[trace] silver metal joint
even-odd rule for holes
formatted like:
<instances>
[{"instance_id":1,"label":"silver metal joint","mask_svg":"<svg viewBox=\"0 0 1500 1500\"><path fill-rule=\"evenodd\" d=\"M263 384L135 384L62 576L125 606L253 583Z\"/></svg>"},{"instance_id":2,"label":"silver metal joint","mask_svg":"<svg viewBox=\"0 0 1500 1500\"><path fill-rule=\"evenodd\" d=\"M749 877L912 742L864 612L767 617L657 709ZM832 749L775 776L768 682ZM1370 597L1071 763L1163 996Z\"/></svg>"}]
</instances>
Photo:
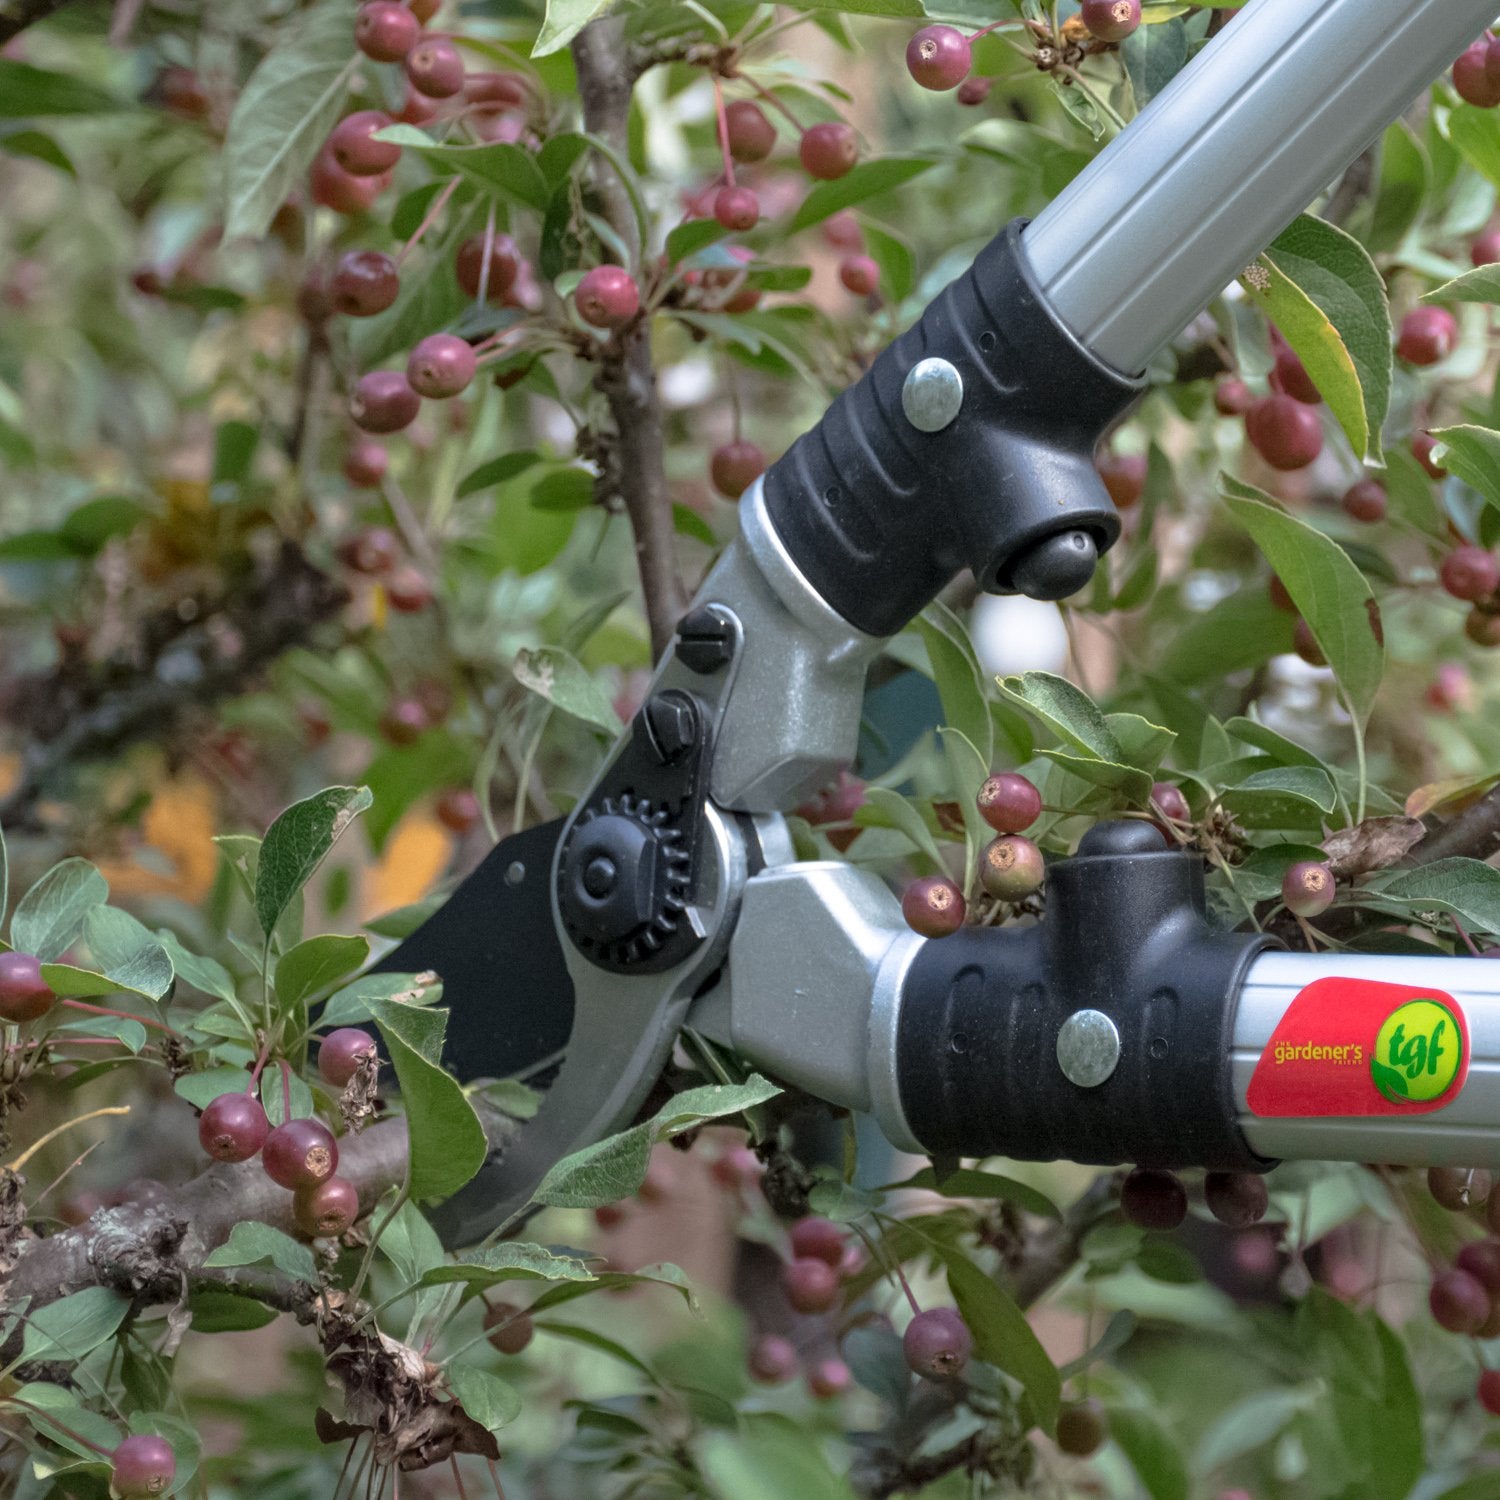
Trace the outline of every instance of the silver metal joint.
<instances>
[{"instance_id":1,"label":"silver metal joint","mask_svg":"<svg viewBox=\"0 0 1500 1500\"><path fill-rule=\"evenodd\" d=\"M962 406L964 392L962 379L956 367L944 359L932 357L921 360L907 374L902 391L902 406L908 421L921 432L934 433L944 430L957 416Z\"/></svg>"},{"instance_id":2,"label":"silver metal joint","mask_svg":"<svg viewBox=\"0 0 1500 1500\"><path fill-rule=\"evenodd\" d=\"M1119 1033L1114 1023L1108 1016L1094 1009L1083 1009L1070 1016L1060 1028L1056 1046L1058 1062L1062 1072L1075 1085L1086 1088L1098 1087L1111 1077L1117 1066L1121 1051Z\"/></svg>"}]
</instances>

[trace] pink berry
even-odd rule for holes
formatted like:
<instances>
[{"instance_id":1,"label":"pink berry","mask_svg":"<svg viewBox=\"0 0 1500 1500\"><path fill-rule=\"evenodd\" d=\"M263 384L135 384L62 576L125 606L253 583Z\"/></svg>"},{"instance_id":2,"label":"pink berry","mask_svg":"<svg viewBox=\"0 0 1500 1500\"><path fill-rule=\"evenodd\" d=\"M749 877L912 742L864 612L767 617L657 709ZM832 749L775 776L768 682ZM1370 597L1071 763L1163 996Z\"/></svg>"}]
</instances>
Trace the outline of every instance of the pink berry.
<instances>
[{"instance_id":1,"label":"pink berry","mask_svg":"<svg viewBox=\"0 0 1500 1500\"><path fill-rule=\"evenodd\" d=\"M293 1202L293 1214L296 1225L306 1236L332 1238L344 1234L359 1216L358 1190L350 1180L335 1175L295 1191Z\"/></svg>"},{"instance_id":2,"label":"pink berry","mask_svg":"<svg viewBox=\"0 0 1500 1500\"><path fill-rule=\"evenodd\" d=\"M858 147L854 129L843 122L834 121L815 124L803 133L799 146L799 160L810 176L820 180L833 180L843 177L854 166L858 156Z\"/></svg>"},{"instance_id":3,"label":"pink berry","mask_svg":"<svg viewBox=\"0 0 1500 1500\"><path fill-rule=\"evenodd\" d=\"M350 400L350 415L356 426L367 432L385 434L401 430L415 420L420 408L420 399L409 383L405 374L399 371L380 370L370 372L360 379Z\"/></svg>"},{"instance_id":4,"label":"pink berry","mask_svg":"<svg viewBox=\"0 0 1500 1500\"><path fill-rule=\"evenodd\" d=\"M1106 451L1096 457L1096 467L1115 507L1120 510L1127 510L1140 503L1144 493L1149 463L1144 455L1124 455Z\"/></svg>"},{"instance_id":5,"label":"pink berry","mask_svg":"<svg viewBox=\"0 0 1500 1500\"><path fill-rule=\"evenodd\" d=\"M353 570L369 576L376 576L389 571L400 555L400 545L393 531L385 527L372 527L359 532L340 545L339 552L340 560Z\"/></svg>"},{"instance_id":6,"label":"pink berry","mask_svg":"<svg viewBox=\"0 0 1500 1500\"><path fill-rule=\"evenodd\" d=\"M412 88L428 98L443 99L458 94L464 88L465 72L462 57L452 42L440 37L425 37L405 56L404 65L407 78Z\"/></svg>"},{"instance_id":7,"label":"pink berry","mask_svg":"<svg viewBox=\"0 0 1500 1500\"><path fill-rule=\"evenodd\" d=\"M473 349L467 341L454 335L441 333L428 336L417 344L409 357L406 369L407 380L418 395L434 399L443 399L459 394L472 382L477 369L477 360Z\"/></svg>"},{"instance_id":8,"label":"pink berry","mask_svg":"<svg viewBox=\"0 0 1500 1500\"><path fill-rule=\"evenodd\" d=\"M1423 431L1415 434L1411 442L1411 452L1432 479L1444 479L1447 475L1447 469L1434 458L1435 449L1439 446L1438 441L1430 432Z\"/></svg>"},{"instance_id":9,"label":"pink berry","mask_svg":"<svg viewBox=\"0 0 1500 1500\"><path fill-rule=\"evenodd\" d=\"M743 440L736 440L719 446L711 455L710 470L713 485L727 499L737 500L766 469L765 455L756 444Z\"/></svg>"},{"instance_id":10,"label":"pink berry","mask_svg":"<svg viewBox=\"0 0 1500 1500\"><path fill-rule=\"evenodd\" d=\"M305 1117L290 1120L271 1131L262 1148L262 1163L269 1177L283 1187L294 1190L315 1185L332 1176L337 1168L339 1154L336 1140L326 1126L316 1119Z\"/></svg>"},{"instance_id":11,"label":"pink berry","mask_svg":"<svg viewBox=\"0 0 1500 1500\"><path fill-rule=\"evenodd\" d=\"M1377 480L1367 478L1357 482L1346 492L1341 501L1342 508L1351 518L1366 524L1375 524L1384 520L1387 513L1388 499L1386 490Z\"/></svg>"},{"instance_id":12,"label":"pink berry","mask_svg":"<svg viewBox=\"0 0 1500 1500\"><path fill-rule=\"evenodd\" d=\"M488 241L488 272L486 299L498 301L515 284L521 264L521 258L513 240L508 234L494 234ZM486 265L486 237L480 234L465 241L456 254L454 266L456 278L462 290L470 297L479 298Z\"/></svg>"},{"instance_id":13,"label":"pink berry","mask_svg":"<svg viewBox=\"0 0 1500 1500\"><path fill-rule=\"evenodd\" d=\"M1479 1377L1476 1394L1478 1399L1485 1410L1494 1415L1500 1415L1500 1370L1485 1370Z\"/></svg>"},{"instance_id":14,"label":"pink berry","mask_svg":"<svg viewBox=\"0 0 1500 1500\"><path fill-rule=\"evenodd\" d=\"M840 1226L825 1218L810 1216L801 1219L792 1226L790 1240L794 1259L811 1258L820 1259L836 1269L841 1266L846 1248L847 1235Z\"/></svg>"},{"instance_id":15,"label":"pink berry","mask_svg":"<svg viewBox=\"0 0 1500 1500\"><path fill-rule=\"evenodd\" d=\"M863 251L865 244L865 237L859 222L852 212L846 209L832 215L821 224L821 233L824 240L831 248L848 251Z\"/></svg>"},{"instance_id":16,"label":"pink berry","mask_svg":"<svg viewBox=\"0 0 1500 1500\"><path fill-rule=\"evenodd\" d=\"M313 201L341 215L352 216L367 211L391 181L388 175L357 177L340 166L326 146L315 159L309 175L309 191Z\"/></svg>"},{"instance_id":17,"label":"pink berry","mask_svg":"<svg viewBox=\"0 0 1500 1500\"><path fill-rule=\"evenodd\" d=\"M1248 385L1242 380L1236 377L1229 377L1220 381L1215 390L1214 402L1217 412L1223 416L1243 416L1254 403L1255 398Z\"/></svg>"},{"instance_id":18,"label":"pink berry","mask_svg":"<svg viewBox=\"0 0 1500 1500\"><path fill-rule=\"evenodd\" d=\"M18 952L0 953L0 1019L13 1024L22 1024L36 1020L50 1011L58 997L42 977L40 960L34 955Z\"/></svg>"},{"instance_id":19,"label":"pink berry","mask_svg":"<svg viewBox=\"0 0 1500 1500\"><path fill-rule=\"evenodd\" d=\"M1471 262L1477 268L1500 261L1500 228L1492 227L1482 232L1473 242L1470 249Z\"/></svg>"},{"instance_id":20,"label":"pink berry","mask_svg":"<svg viewBox=\"0 0 1500 1500\"><path fill-rule=\"evenodd\" d=\"M1141 23L1141 0L1081 0L1080 17L1090 33L1100 40L1113 43L1122 41L1135 32Z\"/></svg>"},{"instance_id":21,"label":"pink berry","mask_svg":"<svg viewBox=\"0 0 1500 1500\"><path fill-rule=\"evenodd\" d=\"M499 1352L512 1356L521 1353L533 1341L535 1330L533 1320L529 1314L514 1304L498 1302L487 1307L483 1320L483 1327L489 1333L488 1342Z\"/></svg>"},{"instance_id":22,"label":"pink berry","mask_svg":"<svg viewBox=\"0 0 1500 1500\"><path fill-rule=\"evenodd\" d=\"M838 1299L839 1279L837 1271L823 1260L811 1257L802 1257L785 1264L782 1270L782 1281L788 1300L797 1311L806 1314L822 1313L831 1308Z\"/></svg>"},{"instance_id":23,"label":"pink berry","mask_svg":"<svg viewBox=\"0 0 1500 1500\"><path fill-rule=\"evenodd\" d=\"M420 126L431 121L438 115L439 103L415 90L408 81L405 88L402 106L394 118L402 123Z\"/></svg>"},{"instance_id":24,"label":"pink berry","mask_svg":"<svg viewBox=\"0 0 1500 1500\"><path fill-rule=\"evenodd\" d=\"M760 217L760 207L757 195L749 188L724 186L717 192L714 202L714 216L725 229L732 231L746 231L755 227Z\"/></svg>"},{"instance_id":25,"label":"pink berry","mask_svg":"<svg viewBox=\"0 0 1500 1500\"><path fill-rule=\"evenodd\" d=\"M980 856L980 880L986 892L998 900L1017 901L1033 893L1042 885L1045 873L1044 859L1038 846L1030 839L1018 834L1008 834L995 839L982 850Z\"/></svg>"},{"instance_id":26,"label":"pink berry","mask_svg":"<svg viewBox=\"0 0 1500 1500\"><path fill-rule=\"evenodd\" d=\"M390 743L400 746L415 744L431 725L432 719L424 705L413 698L398 698L389 705L380 718L379 727L383 735Z\"/></svg>"},{"instance_id":27,"label":"pink berry","mask_svg":"<svg viewBox=\"0 0 1500 1500\"><path fill-rule=\"evenodd\" d=\"M1500 584L1500 566L1491 552L1477 546L1465 545L1456 548L1445 556L1440 566L1440 578L1443 589L1454 598L1473 603L1489 598Z\"/></svg>"},{"instance_id":28,"label":"pink berry","mask_svg":"<svg viewBox=\"0 0 1500 1500\"><path fill-rule=\"evenodd\" d=\"M1427 1187L1434 1200L1442 1207L1452 1212L1464 1212L1485 1202L1490 1195L1492 1184L1492 1174L1484 1169L1440 1167L1428 1169Z\"/></svg>"},{"instance_id":29,"label":"pink berry","mask_svg":"<svg viewBox=\"0 0 1500 1500\"><path fill-rule=\"evenodd\" d=\"M725 111L726 132L731 155L736 162L753 163L763 160L773 152L777 138L775 127L760 107L752 101L736 101L727 105Z\"/></svg>"},{"instance_id":30,"label":"pink berry","mask_svg":"<svg viewBox=\"0 0 1500 1500\"><path fill-rule=\"evenodd\" d=\"M924 937L937 938L948 936L964 925L966 905L962 892L951 880L937 876L928 876L914 881L906 887L902 899L902 913L907 925Z\"/></svg>"},{"instance_id":31,"label":"pink berry","mask_svg":"<svg viewBox=\"0 0 1500 1500\"><path fill-rule=\"evenodd\" d=\"M977 808L986 823L998 833L1020 833L1031 826L1041 814L1043 806L1041 794L1031 781L1018 773L1004 772L989 777L982 785L976 797Z\"/></svg>"},{"instance_id":32,"label":"pink berry","mask_svg":"<svg viewBox=\"0 0 1500 1500\"><path fill-rule=\"evenodd\" d=\"M764 1174L764 1165L753 1149L743 1144L727 1149L710 1164L710 1174L717 1185L730 1191L747 1190L758 1186Z\"/></svg>"},{"instance_id":33,"label":"pink berry","mask_svg":"<svg viewBox=\"0 0 1500 1500\"><path fill-rule=\"evenodd\" d=\"M415 568L408 566L396 570L385 583L386 596L391 607L400 613L419 613L431 604L433 596L432 588L423 574Z\"/></svg>"},{"instance_id":34,"label":"pink berry","mask_svg":"<svg viewBox=\"0 0 1500 1500\"><path fill-rule=\"evenodd\" d=\"M1149 800L1153 809L1170 822L1184 823L1191 819L1191 809L1186 797L1180 788L1172 783L1158 782L1153 785Z\"/></svg>"},{"instance_id":35,"label":"pink berry","mask_svg":"<svg viewBox=\"0 0 1500 1500\"><path fill-rule=\"evenodd\" d=\"M1434 677L1426 689L1424 696L1426 703L1438 712L1450 712L1468 707L1472 701L1473 683L1468 671L1462 664L1454 662L1444 662L1437 665Z\"/></svg>"},{"instance_id":36,"label":"pink berry","mask_svg":"<svg viewBox=\"0 0 1500 1500\"><path fill-rule=\"evenodd\" d=\"M1121 1207L1126 1220L1140 1227L1157 1230L1168 1230L1181 1225L1187 1214L1187 1195L1182 1183L1172 1172L1153 1168L1136 1168L1126 1178L1121 1189Z\"/></svg>"},{"instance_id":37,"label":"pink berry","mask_svg":"<svg viewBox=\"0 0 1500 1500\"><path fill-rule=\"evenodd\" d=\"M355 41L360 51L373 60L381 62L398 62L405 58L417 41L420 31L418 20L407 7L392 0L370 0L358 10L355 23Z\"/></svg>"},{"instance_id":38,"label":"pink berry","mask_svg":"<svg viewBox=\"0 0 1500 1500\"><path fill-rule=\"evenodd\" d=\"M771 1385L786 1383L796 1373L799 1362L795 1347L786 1338L772 1334L766 1334L757 1339L749 1352L748 1361L749 1373L757 1383Z\"/></svg>"},{"instance_id":39,"label":"pink berry","mask_svg":"<svg viewBox=\"0 0 1500 1500\"><path fill-rule=\"evenodd\" d=\"M1299 657L1310 665L1322 668L1328 665L1327 657L1311 627L1305 619L1298 618L1294 630L1294 651Z\"/></svg>"},{"instance_id":40,"label":"pink berry","mask_svg":"<svg viewBox=\"0 0 1500 1500\"><path fill-rule=\"evenodd\" d=\"M469 73L464 82L464 97L469 104L494 112L521 108L526 102L527 94L525 81L515 74L497 72Z\"/></svg>"},{"instance_id":41,"label":"pink berry","mask_svg":"<svg viewBox=\"0 0 1500 1500\"><path fill-rule=\"evenodd\" d=\"M879 280L879 266L870 256L861 254L847 257L840 263L838 270L840 280L846 289L857 295L868 296L876 290Z\"/></svg>"},{"instance_id":42,"label":"pink berry","mask_svg":"<svg viewBox=\"0 0 1500 1500\"><path fill-rule=\"evenodd\" d=\"M465 835L480 822L482 815L481 805L478 797L470 788L456 787L443 792L435 804L435 813L439 821L452 832L459 835Z\"/></svg>"},{"instance_id":43,"label":"pink berry","mask_svg":"<svg viewBox=\"0 0 1500 1500\"><path fill-rule=\"evenodd\" d=\"M1398 358L1418 368L1434 365L1451 356L1457 343L1458 325L1453 313L1442 307L1418 307L1407 313L1401 325L1396 351Z\"/></svg>"},{"instance_id":44,"label":"pink berry","mask_svg":"<svg viewBox=\"0 0 1500 1500\"><path fill-rule=\"evenodd\" d=\"M808 1388L814 1398L820 1400L830 1400L847 1393L853 1383L851 1373L844 1361L834 1358L826 1358L817 1361L810 1367L807 1378Z\"/></svg>"},{"instance_id":45,"label":"pink berry","mask_svg":"<svg viewBox=\"0 0 1500 1500\"><path fill-rule=\"evenodd\" d=\"M374 135L393 123L389 115L380 110L363 110L347 116L335 128L328 139L328 147L334 159L346 172L359 177L377 176L392 169L400 158L400 145L375 140Z\"/></svg>"},{"instance_id":46,"label":"pink berry","mask_svg":"<svg viewBox=\"0 0 1500 1500\"><path fill-rule=\"evenodd\" d=\"M1490 43L1487 35L1475 41L1453 64L1452 76L1455 89L1464 101L1479 108L1492 108L1500 104L1500 79L1492 78L1488 66Z\"/></svg>"},{"instance_id":47,"label":"pink berry","mask_svg":"<svg viewBox=\"0 0 1500 1500\"><path fill-rule=\"evenodd\" d=\"M615 330L630 322L639 311L639 290L629 272L618 266L602 265L591 269L579 283L574 294L575 306L584 321L597 328Z\"/></svg>"},{"instance_id":48,"label":"pink berry","mask_svg":"<svg viewBox=\"0 0 1500 1500\"><path fill-rule=\"evenodd\" d=\"M911 76L921 87L933 91L946 91L957 87L969 74L972 62L970 41L961 32L951 26L933 25L919 30L911 39L906 49L906 66Z\"/></svg>"},{"instance_id":49,"label":"pink berry","mask_svg":"<svg viewBox=\"0 0 1500 1500\"><path fill-rule=\"evenodd\" d=\"M319 1072L323 1079L335 1088L342 1089L350 1082L365 1059L376 1055L377 1049L375 1039L367 1032L359 1028L348 1027L336 1029L320 1042L317 1058Z\"/></svg>"},{"instance_id":50,"label":"pink berry","mask_svg":"<svg viewBox=\"0 0 1500 1500\"><path fill-rule=\"evenodd\" d=\"M1205 1202L1216 1220L1231 1228L1245 1229L1264 1218L1269 1203L1267 1186L1263 1177L1250 1173L1211 1172L1206 1175L1204 1183Z\"/></svg>"},{"instance_id":51,"label":"pink berry","mask_svg":"<svg viewBox=\"0 0 1500 1500\"><path fill-rule=\"evenodd\" d=\"M1293 471L1310 465L1322 452L1324 427L1316 410L1283 393L1274 393L1254 404L1246 414L1246 432L1251 443L1269 466L1282 471Z\"/></svg>"},{"instance_id":52,"label":"pink berry","mask_svg":"<svg viewBox=\"0 0 1500 1500\"><path fill-rule=\"evenodd\" d=\"M388 454L383 445L369 438L359 437L351 442L343 467L344 475L353 486L360 488L372 488L378 486L388 467Z\"/></svg>"},{"instance_id":53,"label":"pink berry","mask_svg":"<svg viewBox=\"0 0 1500 1500\"><path fill-rule=\"evenodd\" d=\"M1277 348L1273 376L1273 381L1284 393L1305 404L1315 406L1321 404L1323 397L1306 370L1301 360L1289 346L1284 343Z\"/></svg>"},{"instance_id":54,"label":"pink berry","mask_svg":"<svg viewBox=\"0 0 1500 1500\"><path fill-rule=\"evenodd\" d=\"M172 1484L176 1471L175 1454L169 1443L157 1435L141 1434L127 1437L118 1445L111 1457L111 1493L123 1500L135 1500L162 1495Z\"/></svg>"},{"instance_id":55,"label":"pink berry","mask_svg":"<svg viewBox=\"0 0 1500 1500\"><path fill-rule=\"evenodd\" d=\"M1306 918L1320 915L1332 905L1336 896L1336 882L1331 868L1327 863L1308 860L1295 863L1287 871L1282 882L1282 899L1288 910L1298 916Z\"/></svg>"},{"instance_id":56,"label":"pink berry","mask_svg":"<svg viewBox=\"0 0 1500 1500\"><path fill-rule=\"evenodd\" d=\"M199 1141L204 1151L218 1161L241 1162L254 1157L262 1148L272 1128L259 1101L247 1093L235 1092L218 1096L206 1106L198 1122Z\"/></svg>"},{"instance_id":57,"label":"pink berry","mask_svg":"<svg viewBox=\"0 0 1500 1500\"><path fill-rule=\"evenodd\" d=\"M903 1348L906 1364L913 1373L931 1379L953 1378L961 1374L968 1364L973 1348L972 1336L956 1308L940 1307L925 1310L914 1315L903 1336Z\"/></svg>"},{"instance_id":58,"label":"pink berry","mask_svg":"<svg viewBox=\"0 0 1500 1500\"><path fill-rule=\"evenodd\" d=\"M1448 1331L1461 1334L1472 1334L1478 1331L1490 1317L1491 1300L1482 1283L1465 1270L1453 1269L1436 1276L1429 1293L1429 1307L1435 1322Z\"/></svg>"},{"instance_id":59,"label":"pink berry","mask_svg":"<svg viewBox=\"0 0 1500 1500\"><path fill-rule=\"evenodd\" d=\"M342 314L355 317L369 317L384 311L394 304L400 291L400 279L394 260L382 252L366 249L346 253L341 259L330 283L329 291L335 309Z\"/></svg>"},{"instance_id":60,"label":"pink berry","mask_svg":"<svg viewBox=\"0 0 1500 1500\"><path fill-rule=\"evenodd\" d=\"M1463 1244L1455 1258L1456 1267L1466 1272L1480 1282L1492 1296L1500 1292L1500 1239L1488 1238Z\"/></svg>"},{"instance_id":61,"label":"pink berry","mask_svg":"<svg viewBox=\"0 0 1500 1500\"><path fill-rule=\"evenodd\" d=\"M963 80L958 89L956 98L959 105L967 107L975 107L985 104L990 94L994 81L991 77L971 76Z\"/></svg>"}]
</instances>

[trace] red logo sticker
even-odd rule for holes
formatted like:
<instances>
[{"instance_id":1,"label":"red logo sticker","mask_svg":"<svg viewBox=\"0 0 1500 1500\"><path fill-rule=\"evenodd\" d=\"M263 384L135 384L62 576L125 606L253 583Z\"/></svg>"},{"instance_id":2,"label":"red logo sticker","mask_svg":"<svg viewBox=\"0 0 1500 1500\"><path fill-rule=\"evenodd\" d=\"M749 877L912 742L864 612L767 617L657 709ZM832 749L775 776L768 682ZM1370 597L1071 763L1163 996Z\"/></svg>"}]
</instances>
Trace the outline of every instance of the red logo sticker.
<instances>
[{"instance_id":1,"label":"red logo sticker","mask_svg":"<svg viewBox=\"0 0 1500 1500\"><path fill-rule=\"evenodd\" d=\"M1382 982L1333 977L1314 982L1299 993L1282 1017L1258 1061L1248 1089L1247 1104L1253 1114L1264 1117L1380 1116L1429 1113L1445 1106L1464 1088L1471 1049L1467 1021L1460 1006L1444 992Z\"/></svg>"}]
</instances>

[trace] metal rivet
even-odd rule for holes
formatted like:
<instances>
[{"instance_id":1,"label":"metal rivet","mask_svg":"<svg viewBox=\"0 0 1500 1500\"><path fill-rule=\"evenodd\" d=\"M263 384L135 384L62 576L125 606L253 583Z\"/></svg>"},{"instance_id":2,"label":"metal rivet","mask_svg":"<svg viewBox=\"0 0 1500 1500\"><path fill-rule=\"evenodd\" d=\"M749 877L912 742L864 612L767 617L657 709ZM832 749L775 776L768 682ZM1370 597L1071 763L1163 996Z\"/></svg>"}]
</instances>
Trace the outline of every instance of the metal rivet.
<instances>
[{"instance_id":1,"label":"metal rivet","mask_svg":"<svg viewBox=\"0 0 1500 1500\"><path fill-rule=\"evenodd\" d=\"M906 376L902 392L903 409L910 423L923 432L934 433L946 428L959 413L963 399L963 383L958 371L949 361L939 358L927 358L914 365Z\"/></svg>"},{"instance_id":2,"label":"metal rivet","mask_svg":"<svg viewBox=\"0 0 1500 1500\"><path fill-rule=\"evenodd\" d=\"M512 886L519 885L525 879L526 871L524 863L520 861L514 861L507 868L505 872L505 879L507 884Z\"/></svg>"},{"instance_id":3,"label":"metal rivet","mask_svg":"<svg viewBox=\"0 0 1500 1500\"><path fill-rule=\"evenodd\" d=\"M1118 1063L1121 1047L1117 1029L1111 1018L1096 1010L1086 1009L1075 1013L1062 1024L1057 1041L1057 1057L1062 1071L1069 1080L1080 1087L1090 1088L1099 1086L1113 1074Z\"/></svg>"}]
</instances>

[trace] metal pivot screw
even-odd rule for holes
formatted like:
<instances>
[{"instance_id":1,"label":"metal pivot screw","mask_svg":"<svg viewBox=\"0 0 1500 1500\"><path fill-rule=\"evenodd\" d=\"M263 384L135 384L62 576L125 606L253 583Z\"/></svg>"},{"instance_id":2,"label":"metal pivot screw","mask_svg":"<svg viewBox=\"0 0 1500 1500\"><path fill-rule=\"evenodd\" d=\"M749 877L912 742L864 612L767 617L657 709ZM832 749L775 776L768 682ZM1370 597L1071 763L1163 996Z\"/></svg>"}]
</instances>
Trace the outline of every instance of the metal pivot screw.
<instances>
[{"instance_id":1,"label":"metal pivot screw","mask_svg":"<svg viewBox=\"0 0 1500 1500\"><path fill-rule=\"evenodd\" d=\"M1101 1085L1112 1075L1119 1061L1121 1046L1117 1028L1110 1018L1097 1010L1085 1009L1075 1013L1065 1021L1059 1031L1056 1050L1060 1068L1069 1081L1080 1087L1091 1088Z\"/></svg>"},{"instance_id":2,"label":"metal pivot screw","mask_svg":"<svg viewBox=\"0 0 1500 1500\"><path fill-rule=\"evenodd\" d=\"M683 692L669 691L653 695L645 705L643 718L651 750L660 764L671 765L683 760L698 741L697 715L692 700Z\"/></svg>"},{"instance_id":3,"label":"metal pivot screw","mask_svg":"<svg viewBox=\"0 0 1500 1500\"><path fill-rule=\"evenodd\" d=\"M907 374L902 390L902 405L908 421L921 432L935 433L947 427L958 416L963 400L963 382L958 370L947 360L933 357L920 360Z\"/></svg>"},{"instance_id":4,"label":"metal pivot screw","mask_svg":"<svg viewBox=\"0 0 1500 1500\"><path fill-rule=\"evenodd\" d=\"M677 656L697 675L712 675L727 665L734 652L733 628L724 610L711 605L694 608L678 624Z\"/></svg>"}]
</instances>

